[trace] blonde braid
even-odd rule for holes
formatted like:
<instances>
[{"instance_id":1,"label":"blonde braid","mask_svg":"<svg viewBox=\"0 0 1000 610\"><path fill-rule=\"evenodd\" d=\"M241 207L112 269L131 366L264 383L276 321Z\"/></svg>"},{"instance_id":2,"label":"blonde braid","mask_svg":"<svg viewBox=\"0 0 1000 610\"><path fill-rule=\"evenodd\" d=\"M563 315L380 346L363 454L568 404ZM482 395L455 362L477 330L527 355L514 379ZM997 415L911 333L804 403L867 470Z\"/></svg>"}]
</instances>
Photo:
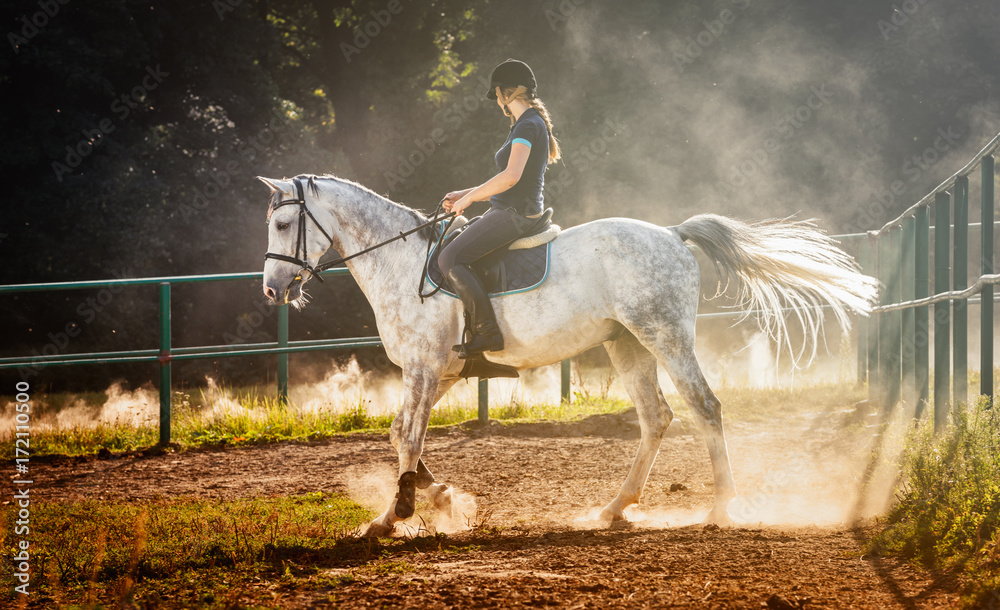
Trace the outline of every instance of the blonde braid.
<instances>
[{"instance_id":1,"label":"blonde braid","mask_svg":"<svg viewBox=\"0 0 1000 610\"><path fill-rule=\"evenodd\" d=\"M558 142L554 135L551 118L547 109L540 99L534 98L529 101L529 105L538 111L546 126L549 134L549 149L548 164L556 163L561 157L561 153Z\"/></svg>"},{"instance_id":2,"label":"blonde braid","mask_svg":"<svg viewBox=\"0 0 1000 610\"><path fill-rule=\"evenodd\" d=\"M515 124L515 119L512 113L510 113L507 107L509 103L516 99L522 99L531 107L537 110L543 120L548 131L549 137L549 144L548 165L557 162L561 157L561 153L558 142L553 133L553 128L551 118L549 113L542 101L537 98L528 98L527 94L527 90L523 85L516 88L502 88L500 92L500 100L503 105L505 115L510 117L511 125Z\"/></svg>"}]
</instances>

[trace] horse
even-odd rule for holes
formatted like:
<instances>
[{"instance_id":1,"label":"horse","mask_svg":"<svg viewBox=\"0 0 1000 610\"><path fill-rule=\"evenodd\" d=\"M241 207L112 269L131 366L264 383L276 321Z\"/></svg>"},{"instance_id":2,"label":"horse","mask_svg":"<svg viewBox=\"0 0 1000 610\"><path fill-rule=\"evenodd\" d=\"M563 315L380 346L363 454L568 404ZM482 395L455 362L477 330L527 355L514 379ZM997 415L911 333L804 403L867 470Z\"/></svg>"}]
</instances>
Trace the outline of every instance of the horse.
<instances>
[{"instance_id":1,"label":"horse","mask_svg":"<svg viewBox=\"0 0 1000 610\"><path fill-rule=\"evenodd\" d=\"M877 297L878 284L811 221L785 219L748 223L713 214L698 214L676 226L665 227L629 218L598 219L565 230L552 242L549 278L536 289L493 298L497 320L505 338L504 350L485 354L490 361L521 370L553 364L603 344L637 412L641 436L635 459L616 496L602 510L599 518L608 525L628 521L623 509L637 503L673 414L657 382L657 365L662 366L689 407L706 441L713 470L714 502L705 522L731 525L728 505L738 497L727 450L721 403L707 383L695 353L695 321L700 298L700 268L686 241L698 246L735 285L743 315L756 314L771 338L790 347L785 311L793 312L815 349L825 307L846 330L852 314L868 315ZM345 264L372 307L387 358L401 368L404 399L390 429L390 441L398 455L398 492L385 511L368 525L365 536L389 536L397 523L414 515L416 488L424 489L435 505L448 506L451 491L446 484L437 483L421 457L431 409L458 380L464 363L451 348L463 338L463 308L460 301L438 294L423 300L416 289L423 272L428 243L436 237L429 227L401 240L400 234L431 222L423 213L379 195L360 184L333 176L301 175L292 180L258 178L271 189L268 210L268 247L263 274L263 292L272 302L302 307L307 299L302 287L315 275L321 257L332 248L342 255L366 251Z\"/></svg>"}]
</instances>

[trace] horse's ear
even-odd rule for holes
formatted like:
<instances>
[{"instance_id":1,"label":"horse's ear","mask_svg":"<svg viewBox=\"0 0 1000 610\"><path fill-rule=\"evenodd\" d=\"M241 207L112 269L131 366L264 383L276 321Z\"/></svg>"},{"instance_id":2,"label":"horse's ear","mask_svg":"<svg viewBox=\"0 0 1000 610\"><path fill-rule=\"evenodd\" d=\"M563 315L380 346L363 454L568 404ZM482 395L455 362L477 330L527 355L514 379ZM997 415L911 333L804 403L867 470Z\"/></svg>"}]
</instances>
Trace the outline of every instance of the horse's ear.
<instances>
[{"instance_id":1,"label":"horse's ear","mask_svg":"<svg viewBox=\"0 0 1000 610\"><path fill-rule=\"evenodd\" d=\"M290 184L277 180L272 180L258 175L257 179L261 181L270 188L272 192L278 192L287 194L291 194L292 190Z\"/></svg>"}]
</instances>

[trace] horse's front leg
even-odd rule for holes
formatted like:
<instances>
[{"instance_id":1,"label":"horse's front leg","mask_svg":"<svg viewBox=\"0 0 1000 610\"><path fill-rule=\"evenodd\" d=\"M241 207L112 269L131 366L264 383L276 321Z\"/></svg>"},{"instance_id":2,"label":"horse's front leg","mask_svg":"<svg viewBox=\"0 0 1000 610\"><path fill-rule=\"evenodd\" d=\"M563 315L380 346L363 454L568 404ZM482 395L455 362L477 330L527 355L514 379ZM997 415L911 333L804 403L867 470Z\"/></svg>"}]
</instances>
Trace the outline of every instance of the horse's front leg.
<instances>
[{"instance_id":1,"label":"horse's front leg","mask_svg":"<svg viewBox=\"0 0 1000 610\"><path fill-rule=\"evenodd\" d=\"M404 371L404 402L391 427L390 440L398 452L399 465L396 495L385 512L371 523L365 533L366 536L385 536L391 534L396 522L407 519L413 515L415 508L415 496L417 488L426 489L433 502L443 508L446 503L450 509L450 492L447 485L435 484L433 476L420 459L431 409L436 402L454 382L444 380L429 371Z\"/></svg>"}]
</instances>

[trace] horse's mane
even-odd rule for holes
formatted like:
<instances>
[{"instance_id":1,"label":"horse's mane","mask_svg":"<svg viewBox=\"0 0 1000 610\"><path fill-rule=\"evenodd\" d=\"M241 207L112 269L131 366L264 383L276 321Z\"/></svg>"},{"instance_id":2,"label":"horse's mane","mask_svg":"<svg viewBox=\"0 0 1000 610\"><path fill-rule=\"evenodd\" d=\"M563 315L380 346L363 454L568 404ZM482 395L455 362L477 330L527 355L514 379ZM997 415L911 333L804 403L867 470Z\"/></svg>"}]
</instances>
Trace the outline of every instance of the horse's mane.
<instances>
[{"instance_id":1,"label":"horse's mane","mask_svg":"<svg viewBox=\"0 0 1000 610\"><path fill-rule=\"evenodd\" d=\"M318 194L317 180L329 180L353 188L368 197L390 206L412 217L417 225L424 224L430 219L420 211L396 202L376 193L364 185L347 179L328 174L324 175L300 174L294 178L306 182L306 188L312 192ZM268 205L267 217L269 220L275 208L280 201L281 193L275 191L271 194ZM434 227L426 227L418 233L429 240L434 238ZM290 180L285 177L285 181Z\"/></svg>"}]
</instances>

